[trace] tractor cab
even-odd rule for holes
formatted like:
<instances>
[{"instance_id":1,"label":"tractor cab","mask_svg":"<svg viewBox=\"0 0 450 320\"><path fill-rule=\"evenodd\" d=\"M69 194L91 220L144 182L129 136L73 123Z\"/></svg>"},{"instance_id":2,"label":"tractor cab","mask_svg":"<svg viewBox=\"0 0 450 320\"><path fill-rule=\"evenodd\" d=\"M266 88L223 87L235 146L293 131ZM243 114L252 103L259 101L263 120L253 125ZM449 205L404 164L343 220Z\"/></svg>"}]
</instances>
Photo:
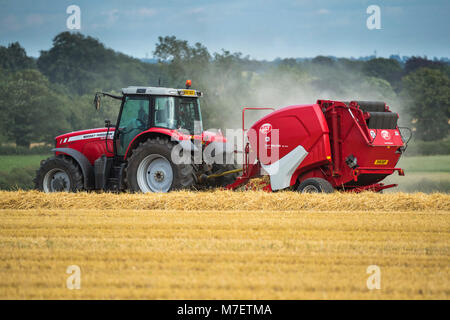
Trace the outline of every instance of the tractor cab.
<instances>
[{"instance_id":1,"label":"tractor cab","mask_svg":"<svg viewBox=\"0 0 450 320\"><path fill-rule=\"evenodd\" d=\"M156 87L129 87L122 89L123 95L121 108L115 130L114 141L115 139L115 152L118 156L125 157L130 145L135 139L139 135L149 130L166 134L167 130L181 132L191 135L198 134L203 131L199 98L202 94L200 91L185 89L175 89Z\"/></svg>"}]
</instances>

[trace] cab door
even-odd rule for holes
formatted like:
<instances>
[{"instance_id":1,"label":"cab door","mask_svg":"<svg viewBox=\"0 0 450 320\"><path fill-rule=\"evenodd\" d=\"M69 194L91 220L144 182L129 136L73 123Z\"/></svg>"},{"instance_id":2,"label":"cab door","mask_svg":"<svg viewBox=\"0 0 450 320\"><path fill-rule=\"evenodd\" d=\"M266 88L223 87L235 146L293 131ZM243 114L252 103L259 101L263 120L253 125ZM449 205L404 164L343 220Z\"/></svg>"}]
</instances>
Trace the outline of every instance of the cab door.
<instances>
[{"instance_id":1,"label":"cab door","mask_svg":"<svg viewBox=\"0 0 450 320\"><path fill-rule=\"evenodd\" d=\"M137 96L125 96L122 107L116 131L115 140L116 151L118 156L124 156L127 149L132 140L139 134L149 128L150 122L150 108L149 97L136 95Z\"/></svg>"}]
</instances>

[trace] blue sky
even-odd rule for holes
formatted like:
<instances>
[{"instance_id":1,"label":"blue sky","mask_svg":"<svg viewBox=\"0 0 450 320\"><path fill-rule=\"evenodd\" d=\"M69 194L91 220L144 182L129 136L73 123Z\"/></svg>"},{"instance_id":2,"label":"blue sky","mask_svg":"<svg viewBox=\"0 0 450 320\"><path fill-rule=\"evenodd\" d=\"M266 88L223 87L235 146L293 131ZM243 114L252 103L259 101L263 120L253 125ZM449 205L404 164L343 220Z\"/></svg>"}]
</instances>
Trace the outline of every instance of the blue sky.
<instances>
[{"instance_id":1,"label":"blue sky","mask_svg":"<svg viewBox=\"0 0 450 320\"><path fill-rule=\"evenodd\" d=\"M258 59L273 59L277 57L309 57L319 55L352 56L356 57L371 55L376 49L378 57L393 54L450 57L450 0L393 0L389 1L371 0L288 0L268 1L230 0L226 1L202 0L147 1L141 0L111 1L91 0L38 0L34 1L16 0L0 0L0 45L4 46L13 41L19 41L26 49L29 55L38 56L40 50L48 50L51 46L53 37L60 32L66 31L66 8L73 3L81 8L81 32L99 39L108 47L139 58L152 55L158 36L174 35L178 38L204 44L212 52L218 52L223 48L234 52L238 51ZM366 26L368 5L378 5L381 9L381 30L368 30Z\"/></svg>"}]
</instances>

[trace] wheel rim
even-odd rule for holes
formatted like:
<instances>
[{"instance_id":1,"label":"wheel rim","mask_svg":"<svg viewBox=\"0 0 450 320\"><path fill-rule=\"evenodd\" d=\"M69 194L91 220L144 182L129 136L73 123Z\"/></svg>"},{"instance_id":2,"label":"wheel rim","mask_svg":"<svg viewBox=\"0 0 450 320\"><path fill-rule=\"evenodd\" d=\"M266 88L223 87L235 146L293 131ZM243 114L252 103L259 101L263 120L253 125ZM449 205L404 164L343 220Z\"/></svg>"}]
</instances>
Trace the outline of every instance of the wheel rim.
<instances>
[{"instance_id":1,"label":"wheel rim","mask_svg":"<svg viewBox=\"0 0 450 320\"><path fill-rule=\"evenodd\" d=\"M56 168L47 172L44 177L43 182L43 188L45 193L54 192L68 192L70 189L70 179L68 175L65 171L61 169Z\"/></svg>"},{"instance_id":2,"label":"wheel rim","mask_svg":"<svg viewBox=\"0 0 450 320\"><path fill-rule=\"evenodd\" d=\"M303 188L302 193L319 193L320 191L316 186L312 185L308 185Z\"/></svg>"},{"instance_id":3,"label":"wheel rim","mask_svg":"<svg viewBox=\"0 0 450 320\"><path fill-rule=\"evenodd\" d=\"M172 167L169 161L164 157L160 155L149 155L141 161L138 167L137 174L137 182L139 187L141 191L145 193L150 192L168 192L172 186L173 178L173 172Z\"/></svg>"}]
</instances>

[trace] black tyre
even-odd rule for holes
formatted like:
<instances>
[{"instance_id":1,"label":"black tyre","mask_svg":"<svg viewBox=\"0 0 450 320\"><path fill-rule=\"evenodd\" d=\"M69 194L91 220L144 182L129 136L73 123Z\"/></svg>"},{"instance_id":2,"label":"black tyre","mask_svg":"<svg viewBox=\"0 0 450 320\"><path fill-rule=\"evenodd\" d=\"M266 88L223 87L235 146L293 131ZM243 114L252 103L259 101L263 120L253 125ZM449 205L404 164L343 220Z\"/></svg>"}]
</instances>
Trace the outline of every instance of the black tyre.
<instances>
[{"instance_id":1,"label":"black tyre","mask_svg":"<svg viewBox=\"0 0 450 320\"><path fill-rule=\"evenodd\" d=\"M84 189L83 182L83 176L79 167L71 157L59 156L57 157L52 157L42 161L40 167L37 171L34 181L36 189L47 193L52 192L76 192Z\"/></svg>"},{"instance_id":2,"label":"black tyre","mask_svg":"<svg viewBox=\"0 0 450 320\"><path fill-rule=\"evenodd\" d=\"M140 144L133 152L127 163L126 172L126 183L130 191L137 192L168 192L172 190L187 189L191 188L195 182L194 170L192 164L174 164L171 159L171 154L174 144L166 139L159 138L150 139Z\"/></svg>"},{"instance_id":3,"label":"black tyre","mask_svg":"<svg viewBox=\"0 0 450 320\"><path fill-rule=\"evenodd\" d=\"M297 191L304 193L333 193L334 189L331 184L327 181L321 178L309 178L300 183L300 184L297 189Z\"/></svg>"}]
</instances>

